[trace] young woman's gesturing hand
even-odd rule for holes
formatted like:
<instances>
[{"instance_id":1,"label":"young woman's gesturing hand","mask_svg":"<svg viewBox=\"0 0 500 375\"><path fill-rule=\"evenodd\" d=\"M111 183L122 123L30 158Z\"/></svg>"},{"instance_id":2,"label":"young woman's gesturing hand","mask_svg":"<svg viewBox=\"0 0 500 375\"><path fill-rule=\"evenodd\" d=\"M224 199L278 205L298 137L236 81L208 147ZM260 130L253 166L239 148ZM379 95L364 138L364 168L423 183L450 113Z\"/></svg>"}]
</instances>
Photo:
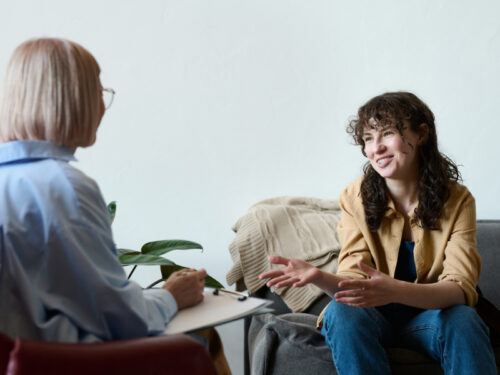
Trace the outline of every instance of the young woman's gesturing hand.
<instances>
[{"instance_id":1,"label":"young woman's gesturing hand","mask_svg":"<svg viewBox=\"0 0 500 375\"><path fill-rule=\"evenodd\" d=\"M339 288L344 289L335 293L334 297L337 302L356 307L362 307L362 308L379 306L394 302L394 295L399 281L394 279L387 275L361 262L357 262L360 270L367 274L370 278L366 280L352 279L344 280L339 283Z\"/></svg>"},{"instance_id":2,"label":"young woman's gesturing hand","mask_svg":"<svg viewBox=\"0 0 500 375\"><path fill-rule=\"evenodd\" d=\"M280 264L286 266L283 268L269 271L264 273L259 276L259 280L266 279L271 279L265 284L269 287L274 286L278 288L290 286L297 287L301 287L307 284L315 281L322 275L320 270L304 261L297 259L278 256L271 256L267 259L273 264Z\"/></svg>"}]
</instances>

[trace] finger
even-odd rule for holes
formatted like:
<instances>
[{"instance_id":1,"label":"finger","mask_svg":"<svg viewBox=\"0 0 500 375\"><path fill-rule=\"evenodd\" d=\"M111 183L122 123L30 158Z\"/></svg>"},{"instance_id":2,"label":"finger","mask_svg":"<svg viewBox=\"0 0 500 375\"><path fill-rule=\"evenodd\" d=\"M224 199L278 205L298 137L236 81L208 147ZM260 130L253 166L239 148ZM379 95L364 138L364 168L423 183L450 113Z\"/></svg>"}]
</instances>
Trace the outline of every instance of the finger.
<instances>
[{"instance_id":1,"label":"finger","mask_svg":"<svg viewBox=\"0 0 500 375\"><path fill-rule=\"evenodd\" d=\"M360 289L349 289L351 290L342 291L335 293L334 297L336 298L353 297L358 297L365 296L366 294L366 292L364 290Z\"/></svg>"},{"instance_id":2,"label":"finger","mask_svg":"<svg viewBox=\"0 0 500 375\"><path fill-rule=\"evenodd\" d=\"M310 282L306 279L303 279L293 284L293 287L302 287L309 283Z\"/></svg>"},{"instance_id":3,"label":"finger","mask_svg":"<svg viewBox=\"0 0 500 375\"><path fill-rule=\"evenodd\" d=\"M172 275L185 277L186 276L191 276L197 273L196 269L184 268L178 271L173 272L171 276L173 276Z\"/></svg>"},{"instance_id":4,"label":"finger","mask_svg":"<svg viewBox=\"0 0 500 375\"><path fill-rule=\"evenodd\" d=\"M275 255L271 255L273 256L269 256L268 259L272 264L277 264L288 265L288 264L290 260L289 258L279 256Z\"/></svg>"},{"instance_id":5,"label":"finger","mask_svg":"<svg viewBox=\"0 0 500 375\"><path fill-rule=\"evenodd\" d=\"M344 304L353 307L359 308L363 308L374 307L364 302L361 303L346 303Z\"/></svg>"},{"instance_id":6,"label":"finger","mask_svg":"<svg viewBox=\"0 0 500 375\"><path fill-rule=\"evenodd\" d=\"M297 277L292 277L280 282L275 285L275 288L281 288L291 286L295 283L299 281L299 278Z\"/></svg>"},{"instance_id":7,"label":"finger","mask_svg":"<svg viewBox=\"0 0 500 375\"><path fill-rule=\"evenodd\" d=\"M207 275L207 273L205 269L203 268L201 268L198 272L197 270L198 277L202 278L203 280Z\"/></svg>"},{"instance_id":8,"label":"finger","mask_svg":"<svg viewBox=\"0 0 500 375\"><path fill-rule=\"evenodd\" d=\"M259 275L259 279L261 280L263 279L274 278L280 276L281 276L285 273L283 273L283 269L277 269L279 270L274 270L268 271Z\"/></svg>"},{"instance_id":9,"label":"finger","mask_svg":"<svg viewBox=\"0 0 500 375\"><path fill-rule=\"evenodd\" d=\"M338 283L339 288L344 289L368 289L369 283L367 280L357 280L352 279L348 280L344 280Z\"/></svg>"},{"instance_id":10,"label":"finger","mask_svg":"<svg viewBox=\"0 0 500 375\"><path fill-rule=\"evenodd\" d=\"M357 262L357 263L360 270L370 276L374 276L378 274L380 272L375 269L371 267L360 261Z\"/></svg>"},{"instance_id":11,"label":"finger","mask_svg":"<svg viewBox=\"0 0 500 375\"><path fill-rule=\"evenodd\" d=\"M190 272L186 271L182 273L181 272L181 276L186 280L187 283L189 279L189 282L200 282L198 281L204 280L204 275L198 271Z\"/></svg>"},{"instance_id":12,"label":"finger","mask_svg":"<svg viewBox=\"0 0 500 375\"><path fill-rule=\"evenodd\" d=\"M269 286L271 286L288 279L291 277L288 275L283 275L272 279L268 281L266 285Z\"/></svg>"},{"instance_id":13,"label":"finger","mask_svg":"<svg viewBox=\"0 0 500 375\"><path fill-rule=\"evenodd\" d=\"M366 299L365 301L364 297L348 297L336 298L335 296L335 300L336 302L350 305L359 305L363 303L366 303Z\"/></svg>"}]
</instances>

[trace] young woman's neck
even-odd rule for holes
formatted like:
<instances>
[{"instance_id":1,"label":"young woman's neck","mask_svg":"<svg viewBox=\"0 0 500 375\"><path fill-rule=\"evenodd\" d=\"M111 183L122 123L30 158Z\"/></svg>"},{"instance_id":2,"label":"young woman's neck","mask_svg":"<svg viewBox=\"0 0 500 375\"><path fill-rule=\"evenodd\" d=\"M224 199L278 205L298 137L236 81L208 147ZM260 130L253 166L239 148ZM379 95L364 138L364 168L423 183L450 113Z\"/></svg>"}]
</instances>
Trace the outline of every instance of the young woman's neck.
<instances>
[{"instance_id":1,"label":"young woman's neck","mask_svg":"<svg viewBox=\"0 0 500 375\"><path fill-rule=\"evenodd\" d=\"M401 180L386 179L386 185L390 195L394 202L397 210L408 216L418 202L418 195L419 189L418 184L418 180L413 180L409 181Z\"/></svg>"}]
</instances>

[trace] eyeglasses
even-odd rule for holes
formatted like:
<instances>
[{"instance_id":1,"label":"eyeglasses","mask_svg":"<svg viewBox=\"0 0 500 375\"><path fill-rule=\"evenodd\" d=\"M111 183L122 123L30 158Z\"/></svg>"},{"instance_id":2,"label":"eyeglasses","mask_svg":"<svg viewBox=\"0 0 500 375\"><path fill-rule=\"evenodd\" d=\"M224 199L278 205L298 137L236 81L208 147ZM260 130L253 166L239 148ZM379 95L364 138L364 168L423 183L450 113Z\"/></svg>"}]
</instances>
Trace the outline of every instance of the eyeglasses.
<instances>
[{"instance_id":1,"label":"eyeglasses","mask_svg":"<svg viewBox=\"0 0 500 375\"><path fill-rule=\"evenodd\" d=\"M112 105L115 93L115 92L113 89L109 88L103 88L101 89L102 93L102 96L106 111Z\"/></svg>"}]
</instances>

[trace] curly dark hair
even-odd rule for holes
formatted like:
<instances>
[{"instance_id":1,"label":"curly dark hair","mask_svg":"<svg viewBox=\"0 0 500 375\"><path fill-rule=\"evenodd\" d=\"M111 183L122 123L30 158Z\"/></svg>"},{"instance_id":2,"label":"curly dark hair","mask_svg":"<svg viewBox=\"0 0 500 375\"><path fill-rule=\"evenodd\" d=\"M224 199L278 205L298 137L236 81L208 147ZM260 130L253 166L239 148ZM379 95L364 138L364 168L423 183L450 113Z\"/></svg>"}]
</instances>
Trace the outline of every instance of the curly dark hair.
<instances>
[{"instance_id":1,"label":"curly dark hair","mask_svg":"<svg viewBox=\"0 0 500 375\"><path fill-rule=\"evenodd\" d=\"M375 97L359 108L357 116L348 123L347 132L351 134L356 144L360 145L365 156L363 134L366 127L383 128L394 126L403 137L403 128L407 123L411 131L418 132L421 124L425 123L428 127L427 139L418 149L419 177L418 206L415 211L417 225L427 229L436 229L436 223L441 214L442 209L449 196L450 182L462 180L456 164L449 158L438 150L437 138L433 112L414 94L407 92L390 92ZM384 178L378 174L368 161L363 167L364 175L360 190L367 223L371 231L377 231L388 208L388 193Z\"/></svg>"}]
</instances>

